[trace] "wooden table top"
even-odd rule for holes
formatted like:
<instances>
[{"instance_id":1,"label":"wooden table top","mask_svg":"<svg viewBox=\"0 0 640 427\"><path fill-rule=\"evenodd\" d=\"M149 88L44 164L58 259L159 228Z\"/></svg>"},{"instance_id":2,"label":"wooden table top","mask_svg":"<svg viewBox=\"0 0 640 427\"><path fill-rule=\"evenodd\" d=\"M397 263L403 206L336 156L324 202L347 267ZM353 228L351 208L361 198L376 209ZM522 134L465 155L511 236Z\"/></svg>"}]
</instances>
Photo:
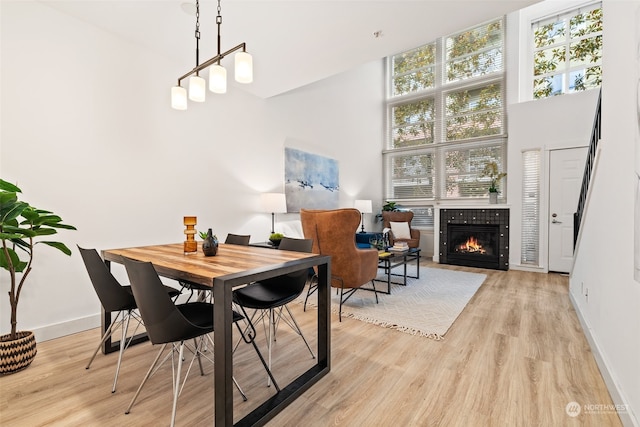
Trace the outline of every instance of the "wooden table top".
<instances>
[{"instance_id":1,"label":"wooden table top","mask_svg":"<svg viewBox=\"0 0 640 427\"><path fill-rule=\"evenodd\" d=\"M121 256L140 261L152 262L159 275L178 280L185 280L208 286L213 286L213 279L220 277L240 273L246 273L252 271L260 271L266 268L299 260L317 257L317 254L278 250L273 249L220 243L217 256L205 257L199 243L197 252L184 255L182 243L105 250L102 252L104 260L118 263L122 263Z\"/></svg>"}]
</instances>

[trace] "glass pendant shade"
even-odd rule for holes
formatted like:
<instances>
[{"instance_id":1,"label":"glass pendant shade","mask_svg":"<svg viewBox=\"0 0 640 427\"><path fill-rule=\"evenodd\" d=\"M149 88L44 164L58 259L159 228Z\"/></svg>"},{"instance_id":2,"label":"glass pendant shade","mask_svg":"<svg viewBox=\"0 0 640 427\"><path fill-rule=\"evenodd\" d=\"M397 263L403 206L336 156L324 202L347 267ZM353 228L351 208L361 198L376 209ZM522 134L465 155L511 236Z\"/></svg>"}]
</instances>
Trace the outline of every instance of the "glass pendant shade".
<instances>
[{"instance_id":1,"label":"glass pendant shade","mask_svg":"<svg viewBox=\"0 0 640 427\"><path fill-rule=\"evenodd\" d=\"M171 90L171 104L172 108L179 110L187 110L187 93L186 89L180 86L174 86Z\"/></svg>"},{"instance_id":2,"label":"glass pendant shade","mask_svg":"<svg viewBox=\"0 0 640 427\"><path fill-rule=\"evenodd\" d=\"M206 81L202 78L196 75L197 76L191 76L189 80L189 99L196 102L205 102L206 85Z\"/></svg>"},{"instance_id":3,"label":"glass pendant shade","mask_svg":"<svg viewBox=\"0 0 640 427\"><path fill-rule=\"evenodd\" d=\"M246 52L239 52L235 54L235 80L240 83L251 83L253 80L253 67L252 56Z\"/></svg>"},{"instance_id":4,"label":"glass pendant shade","mask_svg":"<svg viewBox=\"0 0 640 427\"><path fill-rule=\"evenodd\" d=\"M215 93L222 94L226 93L227 89L227 73L225 68L220 65L214 65L209 68L209 90Z\"/></svg>"}]
</instances>

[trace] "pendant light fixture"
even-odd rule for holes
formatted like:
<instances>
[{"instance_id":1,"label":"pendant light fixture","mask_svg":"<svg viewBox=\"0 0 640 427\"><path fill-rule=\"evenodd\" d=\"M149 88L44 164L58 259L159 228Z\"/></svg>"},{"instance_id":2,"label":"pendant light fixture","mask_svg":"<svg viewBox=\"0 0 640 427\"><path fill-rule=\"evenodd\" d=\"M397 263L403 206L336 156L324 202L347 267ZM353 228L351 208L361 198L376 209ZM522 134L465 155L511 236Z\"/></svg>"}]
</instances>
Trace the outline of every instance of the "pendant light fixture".
<instances>
[{"instance_id":1,"label":"pendant light fixture","mask_svg":"<svg viewBox=\"0 0 640 427\"><path fill-rule=\"evenodd\" d=\"M182 81L189 76L188 99L197 102L204 102L206 95L206 80L199 75L200 71L209 68L209 91L220 94L226 93L227 87L227 71L221 64L222 59L234 52L238 51L235 55L235 81L246 84L253 82L253 67L252 56L246 52L246 43L242 43L225 52L221 53L221 27L222 21L220 0L217 3L217 15L216 19L217 29L217 55L200 64L199 59L200 21L199 0L196 0L196 27L195 31L196 45L196 66L178 79L178 85L171 88L171 105L173 109L187 110L187 91L182 85Z\"/></svg>"}]
</instances>

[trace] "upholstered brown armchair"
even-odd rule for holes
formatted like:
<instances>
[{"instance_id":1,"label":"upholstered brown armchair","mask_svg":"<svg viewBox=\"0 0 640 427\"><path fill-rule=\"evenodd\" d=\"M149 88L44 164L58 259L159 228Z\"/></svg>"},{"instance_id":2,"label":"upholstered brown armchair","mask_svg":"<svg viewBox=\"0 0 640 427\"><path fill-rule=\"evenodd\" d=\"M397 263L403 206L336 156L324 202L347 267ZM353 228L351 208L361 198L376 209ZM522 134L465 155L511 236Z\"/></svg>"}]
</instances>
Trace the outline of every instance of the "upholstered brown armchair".
<instances>
[{"instance_id":1,"label":"upholstered brown armchair","mask_svg":"<svg viewBox=\"0 0 640 427\"><path fill-rule=\"evenodd\" d=\"M389 242L392 246L396 242L406 242L410 248L418 248L420 241L420 230L410 228L414 213L410 211L382 211L383 221L383 227L391 229L396 228L396 234L392 231L389 232ZM403 236L398 236L397 233L398 226L392 227L391 222L398 223L407 223L408 230L402 230L403 226L399 228L407 235Z\"/></svg>"},{"instance_id":2,"label":"upholstered brown armchair","mask_svg":"<svg viewBox=\"0 0 640 427\"><path fill-rule=\"evenodd\" d=\"M343 303L358 289L363 285L370 282L375 290L375 285L373 279L377 276L378 260L378 252L374 249L358 249L355 243L355 234L359 226L361 217L359 211L351 208L332 210L309 210L301 209L300 214L304 236L308 239L313 239L313 253L331 256L331 286L340 289L339 318L341 322L341 308ZM309 288L307 298L315 289ZM373 292L377 301L377 293Z\"/></svg>"}]
</instances>

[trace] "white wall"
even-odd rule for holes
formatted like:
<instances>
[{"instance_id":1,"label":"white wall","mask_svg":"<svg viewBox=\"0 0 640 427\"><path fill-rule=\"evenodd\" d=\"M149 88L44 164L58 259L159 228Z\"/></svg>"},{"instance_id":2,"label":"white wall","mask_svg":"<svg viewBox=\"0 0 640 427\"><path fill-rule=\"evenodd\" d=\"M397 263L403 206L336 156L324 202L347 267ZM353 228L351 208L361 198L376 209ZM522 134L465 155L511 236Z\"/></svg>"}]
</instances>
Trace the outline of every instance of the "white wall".
<instances>
[{"instance_id":1,"label":"white wall","mask_svg":"<svg viewBox=\"0 0 640 427\"><path fill-rule=\"evenodd\" d=\"M507 71L508 128L509 142L507 164L508 179L507 198L510 208L510 268L548 272L548 224L549 220L548 205L549 190L547 181L549 157L550 150L570 148L588 145L596 109L598 90L592 90L538 100L532 100L532 76L533 62L530 54L531 38L531 22L571 9L586 2L579 0L564 1L556 0L540 2L509 15L507 21ZM522 151L540 148L542 162L540 199L541 203L540 220L539 261L538 265L521 265L522 201Z\"/></svg>"},{"instance_id":2,"label":"white wall","mask_svg":"<svg viewBox=\"0 0 640 427\"><path fill-rule=\"evenodd\" d=\"M351 206L355 198L371 198L379 207L382 190L380 161L382 102L382 66L379 61L298 91L269 100L258 99L234 87L224 96L210 96L205 104L190 103L188 112L179 112L169 108L169 89L189 65L174 63L37 2L1 2L2 71L1 84L0 177L21 186L26 201L58 213L79 231L58 234L68 246L107 248L184 241L182 216L198 215L198 229L212 228L222 239L229 232L250 233L256 241L267 239L271 216L260 212L259 193L267 191L283 191L285 145L335 158L340 163L341 206ZM36 264L21 298L18 316L19 328L35 330L39 340L97 326L99 306L77 250L69 258L47 247L38 247ZM8 274L1 273L0 332L9 331ZM117 271L118 277L124 278L124 271Z\"/></svg>"},{"instance_id":3,"label":"white wall","mask_svg":"<svg viewBox=\"0 0 640 427\"><path fill-rule=\"evenodd\" d=\"M229 232L247 232L262 241L270 228L270 215L259 212L259 193L283 190L283 147L288 146L335 158L340 162L341 206L351 206L353 199L374 199L374 212L380 207L382 191L381 152L383 127L383 68L380 60L344 74L266 101L236 89L200 105L192 103L186 113L169 109L169 88L188 65L176 64L47 7L45 2L0 2L1 69L0 176L21 186L26 200L59 213L79 230L59 235L67 244L101 248L183 241L182 215L197 214L200 229L212 228L220 237ZM584 322L615 399L629 404L636 424L640 410L640 286L632 277L634 95L632 72L637 51L632 38L637 2L605 0L605 65L603 149L571 282L571 295ZM36 268L23 294L19 314L20 328L37 330L40 340L95 326L99 306L77 252L69 258L45 248L39 248ZM509 201L515 226L510 235L518 239L520 151L531 146L560 147L581 139L593 117L593 92L515 106L521 89L509 82ZM542 118L569 111L573 125L543 133L539 130L550 124ZM509 73L521 71L523 54L510 45ZM0 333L9 330L8 301L0 296ZM519 241L512 240L512 266L519 261ZM1 295L6 295L7 276L0 274ZM280 220L293 219L294 214L279 215Z\"/></svg>"},{"instance_id":4,"label":"white wall","mask_svg":"<svg viewBox=\"0 0 640 427\"><path fill-rule=\"evenodd\" d=\"M588 146L597 105L598 89L561 96L508 105L509 119L508 127L509 131L508 170L509 183L507 194L510 207L510 241L509 262L510 268L523 269L537 269L541 271L548 271L548 230L549 214L548 209L549 185L547 181L550 150ZM542 166L540 199L541 203L540 218L539 265L521 265L522 205L522 152L531 149L540 149Z\"/></svg>"},{"instance_id":5,"label":"white wall","mask_svg":"<svg viewBox=\"0 0 640 427\"><path fill-rule=\"evenodd\" d=\"M602 138L599 157L584 218L575 264L570 281L571 296L613 397L617 403L630 405L620 413L627 425L640 425L640 283L633 280L633 244L634 216L634 139L638 124L635 89L637 84L636 69L638 65L640 40L634 40L636 25L640 12L638 2L604 0L604 22L605 30L603 64L604 78L602 92Z\"/></svg>"}]
</instances>

